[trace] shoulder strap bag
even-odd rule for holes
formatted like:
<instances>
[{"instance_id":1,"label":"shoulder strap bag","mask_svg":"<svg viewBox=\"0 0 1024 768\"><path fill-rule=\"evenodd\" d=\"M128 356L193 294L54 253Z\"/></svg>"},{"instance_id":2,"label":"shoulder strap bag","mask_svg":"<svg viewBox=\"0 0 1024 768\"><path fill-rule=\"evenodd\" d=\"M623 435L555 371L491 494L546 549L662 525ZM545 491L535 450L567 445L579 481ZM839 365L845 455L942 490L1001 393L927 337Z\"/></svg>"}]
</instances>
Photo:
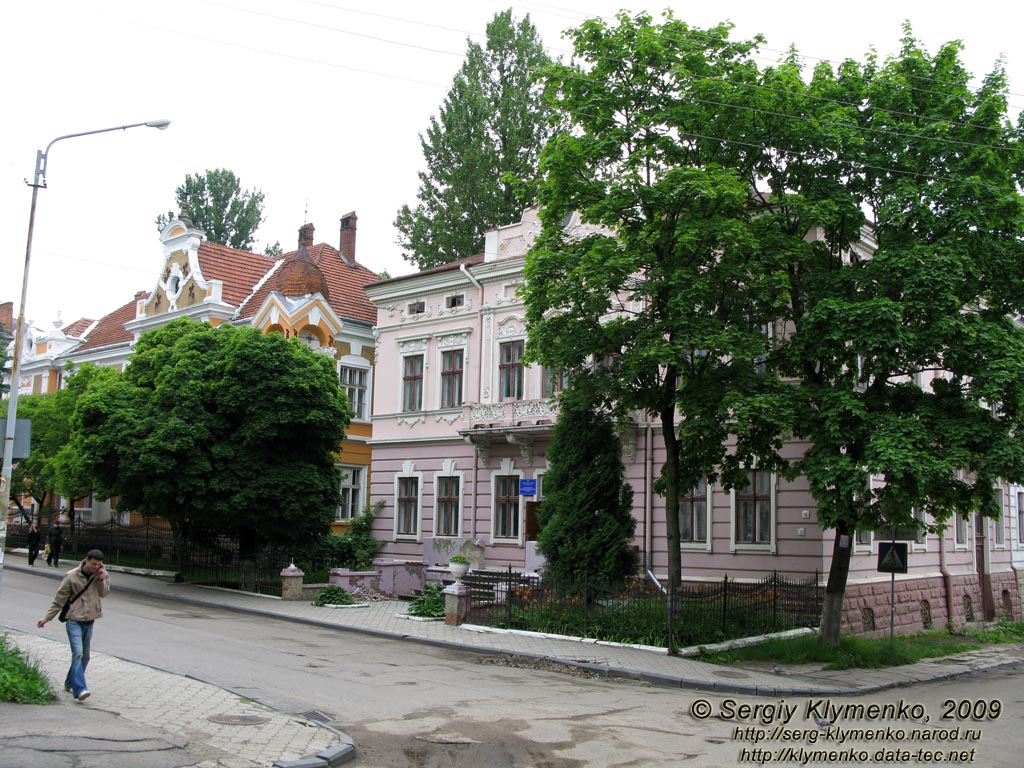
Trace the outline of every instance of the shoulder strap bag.
<instances>
[{"instance_id":1,"label":"shoulder strap bag","mask_svg":"<svg viewBox=\"0 0 1024 768\"><path fill-rule=\"evenodd\" d=\"M63 623L67 622L67 616L70 608L73 603L78 600L91 584L95 574L89 576L86 585L76 594L66 600L58 616L59 621Z\"/></svg>"}]
</instances>

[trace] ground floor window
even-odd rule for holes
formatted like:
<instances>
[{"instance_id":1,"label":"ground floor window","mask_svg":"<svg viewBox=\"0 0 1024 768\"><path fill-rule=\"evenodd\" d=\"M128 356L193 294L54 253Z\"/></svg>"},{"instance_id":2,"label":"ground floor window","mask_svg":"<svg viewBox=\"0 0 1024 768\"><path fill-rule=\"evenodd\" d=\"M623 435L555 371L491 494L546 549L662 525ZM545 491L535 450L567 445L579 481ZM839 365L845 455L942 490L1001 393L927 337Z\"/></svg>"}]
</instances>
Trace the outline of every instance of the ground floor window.
<instances>
[{"instance_id":1,"label":"ground floor window","mask_svg":"<svg viewBox=\"0 0 1024 768\"><path fill-rule=\"evenodd\" d=\"M344 466L340 468L343 474L340 486L340 496L336 516L336 521L349 521L359 514L362 508L362 493L364 468L360 467Z\"/></svg>"},{"instance_id":2,"label":"ground floor window","mask_svg":"<svg viewBox=\"0 0 1024 768\"><path fill-rule=\"evenodd\" d=\"M438 476L436 483L435 534L439 536L459 536L459 527L461 489L460 476Z\"/></svg>"},{"instance_id":3,"label":"ground floor window","mask_svg":"<svg viewBox=\"0 0 1024 768\"><path fill-rule=\"evenodd\" d=\"M773 518L774 509L772 489L772 474L768 471L754 469L749 471L747 480L743 485L735 487L734 519L735 545L770 545L773 540L772 534L774 525Z\"/></svg>"},{"instance_id":4,"label":"ground floor window","mask_svg":"<svg viewBox=\"0 0 1024 768\"><path fill-rule=\"evenodd\" d=\"M680 499L680 542L684 544L707 543L708 495L708 486L706 477L701 479L700 483Z\"/></svg>"},{"instance_id":5,"label":"ground floor window","mask_svg":"<svg viewBox=\"0 0 1024 768\"><path fill-rule=\"evenodd\" d=\"M396 513L396 535L404 537L413 537L419 535L419 477L398 477L397 482L398 489Z\"/></svg>"},{"instance_id":6,"label":"ground floor window","mask_svg":"<svg viewBox=\"0 0 1024 768\"><path fill-rule=\"evenodd\" d=\"M519 538L519 475L502 475L495 478L495 538Z\"/></svg>"}]
</instances>

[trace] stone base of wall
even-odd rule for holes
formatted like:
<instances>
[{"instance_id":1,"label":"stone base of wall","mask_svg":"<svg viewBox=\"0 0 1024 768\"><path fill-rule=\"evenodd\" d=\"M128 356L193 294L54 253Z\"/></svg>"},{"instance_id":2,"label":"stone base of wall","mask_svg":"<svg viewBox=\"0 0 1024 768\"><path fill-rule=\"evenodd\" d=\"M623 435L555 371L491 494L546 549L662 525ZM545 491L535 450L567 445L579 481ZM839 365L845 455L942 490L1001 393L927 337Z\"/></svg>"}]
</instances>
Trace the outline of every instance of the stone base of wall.
<instances>
[{"instance_id":1,"label":"stone base of wall","mask_svg":"<svg viewBox=\"0 0 1024 768\"><path fill-rule=\"evenodd\" d=\"M952 613L947 608L946 581L943 577L897 580L895 584L895 612L892 616L891 583L851 584L847 586L844 603L842 633L870 637L888 636L894 619L895 634L910 634L932 628L954 627L985 621L982 590L979 577L975 574L967 576L954 576L949 578ZM1020 620L1022 613L1021 600L1022 584L1016 573L992 574L991 580L996 619Z\"/></svg>"},{"instance_id":2,"label":"stone base of wall","mask_svg":"<svg viewBox=\"0 0 1024 768\"><path fill-rule=\"evenodd\" d=\"M422 590L426 579L425 564L421 562L398 561L379 558L373 561L374 571L350 571L346 569L330 569L330 583L341 586L351 592L355 589L399 597L407 597L416 595Z\"/></svg>"}]
</instances>

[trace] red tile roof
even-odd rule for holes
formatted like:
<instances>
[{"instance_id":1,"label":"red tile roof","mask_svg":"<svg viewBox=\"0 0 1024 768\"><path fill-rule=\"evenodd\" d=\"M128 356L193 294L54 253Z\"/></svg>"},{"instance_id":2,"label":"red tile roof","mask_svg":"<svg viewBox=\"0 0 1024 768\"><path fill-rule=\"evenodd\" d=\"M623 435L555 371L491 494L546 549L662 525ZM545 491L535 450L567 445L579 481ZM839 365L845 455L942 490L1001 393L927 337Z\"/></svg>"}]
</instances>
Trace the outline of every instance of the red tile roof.
<instances>
[{"instance_id":1,"label":"red tile roof","mask_svg":"<svg viewBox=\"0 0 1024 768\"><path fill-rule=\"evenodd\" d=\"M207 280L219 280L223 282L222 299L225 303L236 307L243 303L252 292L254 287L273 267L279 258L233 249L219 244L203 241L198 248L198 258L203 277Z\"/></svg>"},{"instance_id":2,"label":"red tile roof","mask_svg":"<svg viewBox=\"0 0 1024 768\"><path fill-rule=\"evenodd\" d=\"M365 286L378 280L378 275L356 261L350 266L344 262L338 250L329 245L322 243L308 247L308 255L323 274L329 290L328 302L339 318L360 321L370 324L376 324L377 312L365 294ZM263 304L271 291L276 289L276 281L271 277L244 304L237 315L239 319L252 318ZM297 252L293 251L280 257L286 259L293 258Z\"/></svg>"},{"instance_id":3,"label":"red tile roof","mask_svg":"<svg viewBox=\"0 0 1024 768\"><path fill-rule=\"evenodd\" d=\"M134 339L134 334L125 329L125 323L135 319L137 302L141 299L148 299L150 294L146 290L137 293L131 301L100 319L94 328L90 331L83 344L74 350L75 355L84 351L120 344L130 344Z\"/></svg>"},{"instance_id":4,"label":"red tile roof","mask_svg":"<svg viewBox=\"0 0 1024 768\"><path fill-rule=\"evenodd\" d=\"M91 319L82 318L62 328L62 332L69 337L80 337L95 321Z\"/></svg>"}]
</instances>

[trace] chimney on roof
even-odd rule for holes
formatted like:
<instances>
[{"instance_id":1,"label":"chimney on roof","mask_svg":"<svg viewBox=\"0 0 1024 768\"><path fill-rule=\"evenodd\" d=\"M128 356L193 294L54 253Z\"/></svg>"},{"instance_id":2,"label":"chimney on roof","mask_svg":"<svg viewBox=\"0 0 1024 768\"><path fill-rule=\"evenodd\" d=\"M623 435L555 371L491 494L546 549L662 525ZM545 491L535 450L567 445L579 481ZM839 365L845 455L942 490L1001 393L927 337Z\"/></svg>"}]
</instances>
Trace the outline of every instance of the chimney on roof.
<instances>
[{"instance_id":1,"label":"chimney on roof","mask_svg":"<svg viewBox=\"0 0 1024 768\"><path fill-rule=\"evenodd\" d=\"M308 248L312 247L313 244L315 227L312 223L306 223L299 228L299 245Z\"/></svg>"},{"instance_id":2,"label":"chimney on roof","mask_svg":"<svg viewBox=\"0 0 1024 768\"><path fill-rule=\"evenodd\" d=\"M354 211L343 216L340 221L340 238L339 253L344 262L349 266L354 266L355 260L357 217Z\"/></svg>"},{"instance_id":3,"label":"chimney on roof","mask_svg":"<svg viewBox=\"0 0 1024 768\"><path fill-rule=\"evenodd\" d=\"M0 334L5 333L11 333L13 329L13 302L0 303Z\"/></svg>"}]
</instances>

